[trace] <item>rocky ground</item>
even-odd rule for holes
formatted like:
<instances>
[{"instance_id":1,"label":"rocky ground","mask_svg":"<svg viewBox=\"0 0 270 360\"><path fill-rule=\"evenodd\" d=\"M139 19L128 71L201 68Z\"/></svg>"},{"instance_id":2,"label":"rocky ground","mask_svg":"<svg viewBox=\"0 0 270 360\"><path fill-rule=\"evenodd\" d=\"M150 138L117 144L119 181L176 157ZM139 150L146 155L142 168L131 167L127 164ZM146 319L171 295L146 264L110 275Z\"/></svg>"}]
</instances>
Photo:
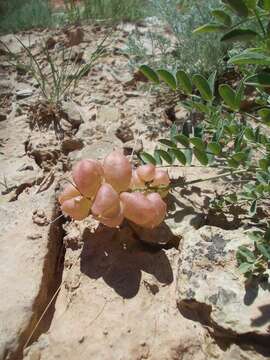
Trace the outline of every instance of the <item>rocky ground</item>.
<instances>
[{"instance_id":1,"label":"rocky ground","mask_svg":"<svg viewBox=\"0 0 270 360\"><path fill-rule=\"evenodd\" d=\"M11 360L87 359L124 360L150 359L155 360L256 360L270 358L270 290L258 284L246 284L236 268L235 252L238 245L249 243L240 222L207 214L208 203L215 193L226 190L221 181L205 182L171 194L168 198L168 219L152 233L126 222L120 229L111 230L91 220L72 222L62 217L56 199L59 189L68 176L73 163L82 158L103 158L113 149L121 147L128 156L143 149L150 151L155 147L154 139L168 134L172 118L169 109L150 93L139 74L129 69L127 56L124 51L127 37L133 25L126 25L108 29L96 26L50 31L23 33L18 36L36 55L40 54L41 42L45 40L56 53L60 43L73 48L74 58L86 61L107 32L111 33L106 52L90 72L81 79L72 96L65 99L60 121L65 135L60 140L53 129L44 130L31 126L30 111L37 102L39 90L34 79L9 63L6 48L0 46L0 183L1 187L0 210L1 219L0 264L0 359ZM215 170L196 167L170 169L171 178L186 177L190 180L215 174ZM0 39L21 59L25 59L25 53L13 35L6 35ZM177 106L173 109L175 122L181 125L186 117L185 111ZM144 33L149 29L140 25L139 32Z\"/></svg>"}]
</instances>

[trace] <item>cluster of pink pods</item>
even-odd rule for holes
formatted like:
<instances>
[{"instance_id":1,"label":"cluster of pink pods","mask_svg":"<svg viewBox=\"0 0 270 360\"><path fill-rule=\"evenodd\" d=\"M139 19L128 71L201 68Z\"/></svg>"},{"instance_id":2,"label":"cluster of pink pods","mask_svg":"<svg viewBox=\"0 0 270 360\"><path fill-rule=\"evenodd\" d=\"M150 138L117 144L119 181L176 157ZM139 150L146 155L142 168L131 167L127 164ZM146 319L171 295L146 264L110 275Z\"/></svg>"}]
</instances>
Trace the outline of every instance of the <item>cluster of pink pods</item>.
<instances>
[{"instance_id":1,"label":"cluster of pink pods","mask_svg":"<svg viewBox=\"0 0 270 360\"><path fill-rule=\"evenodd\" d=\"M120 225L125 218L143 227L149 228L153 228L159 225L163 220L166 214L166 205L161 196L167 195L167 191L155 192L159 189L166 189L170 182L167 172L157 168L151 164L139 166L136 170L132 170L132 166L127 158L119 152L114 151L105 158L102 164L95 160L82 160L77 163L73 169L72 174L74 185L68 184L59 197L59 201L61 205L62 212L75 220L82 220L91 214L97 220L107 226L112 227L116 227Z\"/></svg>"}]
</instances>

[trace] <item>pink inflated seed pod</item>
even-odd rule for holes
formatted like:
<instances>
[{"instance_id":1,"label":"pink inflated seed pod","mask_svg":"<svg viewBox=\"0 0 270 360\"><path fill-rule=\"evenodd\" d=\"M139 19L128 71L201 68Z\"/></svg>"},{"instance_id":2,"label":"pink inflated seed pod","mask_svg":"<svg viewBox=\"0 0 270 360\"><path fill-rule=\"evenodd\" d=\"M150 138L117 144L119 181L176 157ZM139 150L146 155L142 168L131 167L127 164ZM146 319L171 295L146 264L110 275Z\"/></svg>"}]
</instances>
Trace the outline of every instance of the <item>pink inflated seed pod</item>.
<instances>
[{"instance_id":1,"label":"pink inflated seed pod","mask_svg":"<svg viewBox=\"0 0 270 360\"><path fill-rule=\"evenodd\" d=\"M69 183L70 184L67 184L62 192L59 196L58 199L60 204L63 204L64 201L68 200L80 195L80 193L76 188L75 186Z\"/></svg>"},{"instance_id":2,"label":"pink inflated seed pod","mask_svg":"<svg viewBox=\"0 0 270 360\"><path fill-rule=\"evenodd\" d=\"M123 205L123 209L124 217L130 220L139 225L143 225L147 223L150 223L154 215L152 205L150 201L146 197L146 196L141 193L137 192L131 193L124 192L120 194L120 199Z\"/></svg>"},{"instance_id":3,"label":"pink inflated seed pod","mask_svg":"<svg viewBox=\"0 0 270 360\"><path fill-rule=\"evenodd\" d=\"M157 227L157 226L161 224L164 219L166 215L167 207L166 203L162 200L161 196L157 193L151 193L145 196L147 197L147 198L151 203L153 207L153 210L154 214L155 214L150 222L144 225L144 227L151 228Z\"/></svg>"},{"instance_id":4,"label":"pink inflated seed pod","mask_svg":"<svg viewBox=\"0 0 270 360\"><path fill-rule=\"evenodd\" d=\"M103 170L101 165L98 161L94 160L80 160L74 167L72 173L73 178L76 185L80 192L85 196L91 198L95 195L100 186L102 182L103 174Z\"/></svg>"},{"instance_id":5,"label":"pink inflated seed pod","mask_svg":"<svg viewBox=\"0 0 270 360\"><path fill-rule=\"evenodd\" d=\"M132 172L132 176L130 184L130 189L140 189L145 187L145 183L138 175L136 170L133 170Z\"/></svg>"},{"instance_id":6,"label":"pink inflated seed pod","mask_svg":"<svg viewBox=\"0 0 270 360\"><path fill-rule=\"evenodd\" d=\"M95 217L98 221L107 226L112 228L117 227L123 222L124 218L123 211L121 207L120 210L118 214L114 217L110 218L100 217Z\"/></svg>"},{"instance_id":7,"label":"pink inflated seed pod","mask_svg":"<svg viewBox=\"0 0 270 360\"><path fill-rule=\"evenodd\" d=\"M148 164L140 166L136 169L137 174L141 180L146 181L144 182L149 182L153 180L155 175L155 171L156 169L154 165L152 164Z\"/></svg>"},{"instance_id":8,"label":"pink inflated seed pod","mask_svg":"<svg viewBox=\"0 0 270 360\"><path fill-rule=\"evenodd\" d=\"M130 184L132 174L132 170L131 165L128 159L124 155L117 151L114 151L105 158L103 164L104 174L106 182L112 185L117 192L121 192L127 190Z\"/></svg>"},{"instance_id":9,"label":"pink inflated seed pod","mask_svg":"<svg viewBox=\"0 0 270 360\"><path fill-rule=\"evenodd\" d=\"M91 205L91 201L81 196L77 196L77 197L64 201L61 206L61 209L63 213L68 215L75 220L82 220L88 216L90 212Z\"/></svg>"},{"instance_id":10,"label":"pink inflated seed pod","mask_svg":"<svg viewBox=\"0 0 270 360\"><path fill-rule=\"evenodd\" d=\"M93 204L91 210L94 216L100 216L106 218L110 218L114 217L118 215L120 210L120 200L119 195L110 184L106 183L102 184L97 193Z\"/></svg>"},{"instance_id":11,"label":"pink inflated seed pod","mask_svg":"<svg viewBox=\"0 0 270 360\"><path fill-rule=\"evenodd\" d=\"M170 184L170 180L167 171L165 171L161 169L156 169L153 181L151 185L154 186L167 186Z\"/></svg>"}]
</instances>

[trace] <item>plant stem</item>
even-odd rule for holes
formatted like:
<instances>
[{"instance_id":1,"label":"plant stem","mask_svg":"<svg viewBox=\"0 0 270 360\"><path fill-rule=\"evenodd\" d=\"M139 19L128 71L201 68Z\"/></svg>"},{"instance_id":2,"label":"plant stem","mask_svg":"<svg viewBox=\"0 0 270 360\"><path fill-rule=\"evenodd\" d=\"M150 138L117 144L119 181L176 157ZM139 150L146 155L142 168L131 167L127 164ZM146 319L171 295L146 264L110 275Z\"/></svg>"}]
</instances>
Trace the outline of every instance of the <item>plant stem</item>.
<instances>
[{"instance_id":1,"label":"plant stem","mask_svg":"<svg viewBox=\"0 0 270 360\"><path fill-rule=\"evenodd\" d=\"M263 35L264 38L266 36L266 32L264 28L263 24L257 10L255 8L254 13L256 18L262 31Z\"/></svg>"},{"instance_id":2,"label":"plant stem","mask_svg":"<svg viewBox=\"0 0 270 360\"><path fill-rule=\"evenodd\" d=\"M226 176L240 174L248 171L246 170L248 169L241 169L243 170L234 171L214 176L206 178L201 178L194 180L186 182L185 183L184 185L189 185L198 183L208 181L215 180ZM175 183L177 184L173 184L169 187L172 188L179 187L179 184Z\"/></svg>"}]
</instances>

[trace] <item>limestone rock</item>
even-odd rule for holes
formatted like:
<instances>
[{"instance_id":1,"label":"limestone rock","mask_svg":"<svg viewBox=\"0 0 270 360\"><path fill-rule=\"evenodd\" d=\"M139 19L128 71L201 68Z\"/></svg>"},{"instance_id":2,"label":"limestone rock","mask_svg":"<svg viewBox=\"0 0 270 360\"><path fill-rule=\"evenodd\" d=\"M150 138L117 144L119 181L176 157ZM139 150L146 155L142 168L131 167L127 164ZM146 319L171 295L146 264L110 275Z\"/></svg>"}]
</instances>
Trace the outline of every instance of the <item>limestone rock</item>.
<instances>
[{"instance_id":1,"label":"limestone rock","mask_svg":"<svg viewBox=\"0 0 270 360\"><path fill-rule=\"evenodd\" d=\"M215 227L205 226L196 231L192 230L185 233L180 247L181 255L177 284L178 290L178 303L182 312L186 314L213 328L217 336L232 338L248 336L257 341L264 343L270 340L270 314L269 305L270 299L269 284L260 285L255 283L245 286L245 279L238 271L236 265L236 251L239 245L250 245L250 241L247 235L241 230L227 231Z\"/></svg>"}]
</instances>

